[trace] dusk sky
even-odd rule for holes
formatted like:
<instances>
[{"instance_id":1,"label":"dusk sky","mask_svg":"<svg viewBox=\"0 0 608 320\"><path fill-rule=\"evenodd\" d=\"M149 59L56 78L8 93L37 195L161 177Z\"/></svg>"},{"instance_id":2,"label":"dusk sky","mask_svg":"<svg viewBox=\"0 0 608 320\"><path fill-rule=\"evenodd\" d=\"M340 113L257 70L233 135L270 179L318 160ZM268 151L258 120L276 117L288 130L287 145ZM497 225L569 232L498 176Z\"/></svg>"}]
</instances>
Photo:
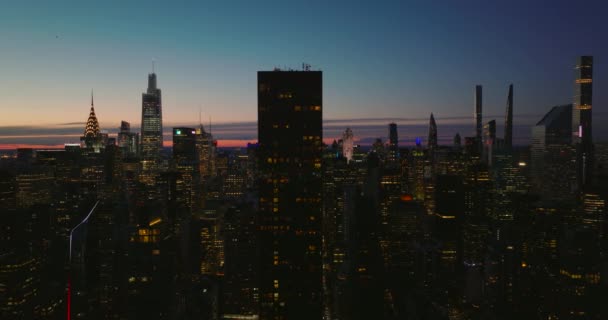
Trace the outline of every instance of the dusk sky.
<instances>
[{"instance_id":1,"label":"dusk sky","mask_svg":"<svg viewBox=\"0 0 608 320\"><path fill-rule=\"evenodd\" d=\"M73 1L3 2L0 14L0 148L28 145L52 146L77 141L88 115L91 88L95 93L95 109L102 129L115 134L122 119L138 128L141 116L141 95L145 90L152 60L156 61L158 84L163 94L163 119L166 132L172 127L197 124L200 109L205 123L212 117L215 137L221 140L255 141L257 113L256 72L281 67L300 69L303 62L323 71L325 139L334 139L350 124L362 143L376 137L386 137L388 121L397 122L401 139L406 140L418 135L426 136L429 113L434 112L442 141L446 143L457 130L464 136L473 134L473 91L476 84L484 85L484 122L495 118L499 124L503 123L508 84L515 85L515 143L527 144L531 126L554 105L572 103L575 61L579 55L594 55L594 130L597 139L608 140L608 130L600 127L608 118L608 49L605 1L446 1L242 1L184 2L162 1Z\"/></svg>"}]
</instances>

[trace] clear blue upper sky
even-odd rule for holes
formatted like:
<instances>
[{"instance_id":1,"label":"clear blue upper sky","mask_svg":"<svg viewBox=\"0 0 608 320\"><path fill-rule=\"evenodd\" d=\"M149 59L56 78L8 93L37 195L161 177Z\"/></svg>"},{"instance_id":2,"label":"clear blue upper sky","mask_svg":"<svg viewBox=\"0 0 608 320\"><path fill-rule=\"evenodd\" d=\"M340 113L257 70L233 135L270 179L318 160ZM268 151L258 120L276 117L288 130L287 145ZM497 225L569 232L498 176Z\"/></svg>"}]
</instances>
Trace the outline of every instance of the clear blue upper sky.
<instances>
[{"instance_id":1,"label":"clear blue upper sky","mask_svg":"<svg viewBox=\"0 0 608 320\"><path fill-rule=\"evenodd\" d=\"M515 114L543 114L550 106L572 102L575 59L580 55L595 55L594 114L600 115L607 104L608 46L607 4L602 1L470 1L466 0L418 1L177 1L5 1L0 7L0 126L34 125L86 121L91 87L95 90L96 110L102 126L115 128L122 119L136 124L140 122L141 95L146 85L146 75L151 69L151 60L155 59L159 85L162 91L165 123L191 123L201 107L205 118L210 115L217 121L256 121L256 71L286 66L298 69L303 61L324 72L324 119L396 117L423 118L433 111L441 127L441 118L472 115L474 84L484 85L484 116L502 116L509 82L515 84Z\"/></svg>"}]
</instances>

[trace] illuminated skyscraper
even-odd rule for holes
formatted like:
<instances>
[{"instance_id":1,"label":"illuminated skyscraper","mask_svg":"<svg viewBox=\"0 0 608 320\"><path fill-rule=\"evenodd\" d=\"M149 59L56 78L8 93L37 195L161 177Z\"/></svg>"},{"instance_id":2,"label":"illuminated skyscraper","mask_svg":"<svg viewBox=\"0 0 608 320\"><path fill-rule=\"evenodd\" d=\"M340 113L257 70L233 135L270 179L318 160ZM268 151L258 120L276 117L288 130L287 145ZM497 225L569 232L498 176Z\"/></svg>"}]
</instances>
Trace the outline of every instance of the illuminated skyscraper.
<instances>
[{"instance_id":1,"label":"illuminated skyscraper","mask_svg":"<svg viewBox=\"0 0 608 320\"><path fill-rule=\"evenodd\" d=\"M192 209L197 202L199 170L196 148L196 130L192 128L178 127L180 128L173 128L173 162L177 175L175 181L175 198L178 208L186 209L187 208Z\"/></svg>"},{"instance_id":2,"label":"illuminated skyscraper","mask_svg":"<svg viewBox=\"0 0 608 320\"><path fill-rule=\"evenodd\" d=\"M141 148L142 170L143 172L142 181L151 185L155 172L159 170L161 159L161 151L163 146L162 123L162 107L161 90L157 88L156 74L152 73L148 75L148 87L146 92L142 94L142 110L141 133Z\"/></svg>"},{"instance_id":3,"label":"illuminated skyscraper","mask_svg":"<svg viewBox=\"0 0 608 320\"><path fill-rule=\"evenodd\" d=\"M103 141L101 132L98 120L97 120L94 108L93 94L91 94L91 104L90 113L87 122L83 135L80 139L82 148L89 150L93 150L94 152L98 153L103 146Z\"/></svg>"},{"instance_id":4,"label":"illuminated skyscraper","mask_svg":"<svg viewBox=\"0 0 608 320\"><path fill-rule=\"evenodd\" d=\"M572 114L572 125L573 137L572 142L577 148L577 182L580 189L591 183L593 167L593 151L592 128L592 97L593 75L593 56L581 56L577 62L576 69L575 92Z\"/></svg>"},{"instance_id":5,"label":"illuminated skyscraper","mask_svg":"<svg viewBox=\"0 0 608 320\"><path fill-rule=\"evenodd\" d=\"M118 145L122 153L123 157L132 158L138 156L139 140L139 135L136 133L130 131L130 123L125 121L121 121L120 131L118 134Z\"/></svg>"},{"instance_id":6,"label":"illuminated skyscraper","mask_svg":"<svg viewBox=\"0 0 608 320\"><path fill-rule=\"evenodd\" d=\"M322 113L322 71L258 71L258 137L259 141L258 158L260 176L258 181L259 201L260 277L260 319L322 319L321 203Z\"/></svg>"},{"instance_id":7,"label":"illuminated skyscraper","mask_svg":"<svg viewBox=\"0 0 608 320\"><path fill-rule=\"evenodd\" d=\"M504 144L507 149L512 147L513 113L513 83L509 87L509 91L507 101L506 111L505 118L504 140Z\"/></svg>"},{"instance_id":8,"label":"illuminated skyscraper","mask_svg":"<svg viewBox=\"0 0 608 320\"><path fill-rule=\"evenodd\" d=\"M347 163L351 161L353 157L353 133L351 129L347 128L343 135L342 143L343 153L344 157L347 159Z\"/></svg>"}]
</instances>

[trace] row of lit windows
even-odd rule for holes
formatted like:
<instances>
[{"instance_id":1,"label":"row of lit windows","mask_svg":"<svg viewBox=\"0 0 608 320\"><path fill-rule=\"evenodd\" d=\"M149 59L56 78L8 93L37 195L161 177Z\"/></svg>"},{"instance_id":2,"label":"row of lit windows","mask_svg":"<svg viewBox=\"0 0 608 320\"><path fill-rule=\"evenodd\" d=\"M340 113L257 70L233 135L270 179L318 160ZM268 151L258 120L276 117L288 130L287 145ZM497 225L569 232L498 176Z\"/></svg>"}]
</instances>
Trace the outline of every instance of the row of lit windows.
<instances>
[{"instance_id":1,"label":"row of lit windows","mask_svg":"<svg viewBox=\"0 0 608 320\"><path fill-rule=\"evenodd\" d=\"M321 111L321 106L317 105L313 106L305 106L303 107L299 105L295 105L297 106L294 106L294 111L298 112L303 111Z\"/></svg>"},{"instance_id":2,"label":"row of lit windows","mask_svg":"<svg viewBox=\"0 0 608 320\"><path fill-rule=\"evenodd\" d=\"M286 225L261 225L259 228L259 230L264 231L286 231L290 230L290 226Z\"/></svg>"}]
</instances>

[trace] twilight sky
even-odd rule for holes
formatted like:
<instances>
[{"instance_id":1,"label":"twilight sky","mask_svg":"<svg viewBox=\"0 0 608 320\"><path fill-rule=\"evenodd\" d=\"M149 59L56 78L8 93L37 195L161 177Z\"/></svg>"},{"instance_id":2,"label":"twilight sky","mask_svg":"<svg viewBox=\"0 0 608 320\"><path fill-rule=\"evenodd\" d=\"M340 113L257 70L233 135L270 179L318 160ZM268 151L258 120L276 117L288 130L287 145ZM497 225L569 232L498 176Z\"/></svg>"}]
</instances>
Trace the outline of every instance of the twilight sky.
<instances>
[{"instance_id":1,"label":"twilight sky","mask_svg":"<svg viewBox=\"0 0 608 320\"><path fill-rule=\"evenodd\" d=\"M159 86L163 91L164 127L196 124L200 108L205 122L213 118L215 136L227 144L256 140L255 122L257 118L256 71L282 67L300 68L303 61L324 72L324 118L326 122L325 139L333 139L350 124L361 141L387 136L387 123L393 120L398 123L401 137L406 143L416 135L426 136L426 120L433 111L445 143L457 130L464 136L472 134L473 86L478 83L484 86L484 122L495 118L502 125L508 84L515 83L516 142L528 143L530 126L554 105L572 102L575 59L580 55L594 55L594 117L596 138L608 140L608 131L598 125L608 119L608 94L606 78L608 74L608 26L605 22L608 6L601 1L468 1L238 1L221 1L93 1L14 1L2 3L0 12L0 148L11 148L24 144L48 146L78 141L88 114L90 91L94 88L96 110L102 129L115 133L121 119L131 122L133 127L139 127L142 94L154 58Z\"/></svg>"}]
</instances>

